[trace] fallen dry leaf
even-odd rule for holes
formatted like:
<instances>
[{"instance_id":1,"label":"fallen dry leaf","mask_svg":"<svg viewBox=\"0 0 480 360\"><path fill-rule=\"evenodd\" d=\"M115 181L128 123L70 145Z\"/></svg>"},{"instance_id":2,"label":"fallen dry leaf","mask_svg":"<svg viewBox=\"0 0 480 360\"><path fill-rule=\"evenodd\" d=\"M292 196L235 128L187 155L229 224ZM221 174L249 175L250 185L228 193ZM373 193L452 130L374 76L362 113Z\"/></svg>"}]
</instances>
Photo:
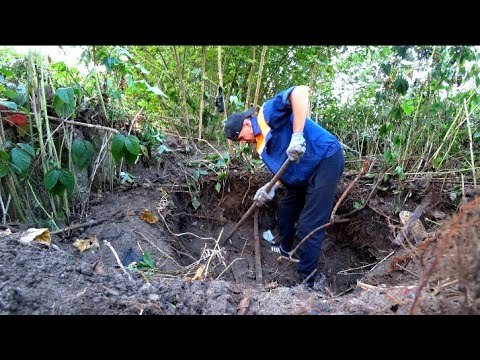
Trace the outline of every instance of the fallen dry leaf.
<instances>
[{"instance_id":1,"label":"fallen dry leaf","mask_svg":"<svg viewBox=\"0 0 480 360\"><path fill-rule=\"evenodd\" d=\"M28 244L32 242L32 241L36 241L44 244L48 246L50 246L51 240L50 232L48 228L31 228L27 230L26 230L20 238L19 240L21 243Z\"/></svg>"},{"instance_id":2,"label":"fallen dry leaf","mask_svg":"<svg viewBox=\"0 0 480 360\"><path fill-rule=\"evenodd\" d=\"M143 209L140 215L140 219L141 219L151 224L155 224L159 220L157 216L156 216L148 210L147 209Z\"/></svg>"},{"instance_id":3,"label":"fallen dry leaf","mask_svg":"<svg viewBox=\"0 0 480 360\"><path fill-rule=\"evenodd\" d=\"M248 296L244 298L240 301L240 302L237 308L238 314L239 315L244 315L246 312L248 308L250 301L251 298Z\"/></svg>"},{"instance_id":4,"label":"fallen dry leaf","mask_svg":"<svg viewBox=\"0 0 480 360\"><path fill-rule=\"evenodd\" d=\"M11 230L7 228L6 230L0 231L0 237L2 237L7 236L12 234Z\"/></svg>"},{"instance_id":5,"label":"fallen dry leaf","mask_svg":"<svg viewBox=\"0 0 480 360\"><path fill-rule=\"evenodd\" d=\"M427 233L420 219L417 219L411 230L412 234L413 234L415 239L417 242L423 240L427 235ZM400 222L401 220L402 225L406 225L413 213L409 211L401 211L399 214Z\"/></svg>"},{"instance_id":6,"label":"fallen dry leaf","mask_svg":"<svg viewBox=\"0 0 480 360\"><path fill-rule=\"evenodd\" d=\"M202 275L205 268L205 265L203 264L201 265L200 265L196 272L194 278L193 276L192 280L201 280Z\"/></svg>"},{"instance_id":7,"label":"fallen dry leaf","mask_svg":"<svg viewBox=\"0 0 480 360\"><path fill-rule=\"evenodd\" d=\"M88 249L92 247L99 248L99 244L98 240L96 236L93 236L93 237L85 239L77 239L72 245L76 248L81 252L83 252Z\"/></svg>"},{"instance_id":8,"label":"fallen dry leaf","mask_svg":"<svg viewBox=\"0 0 480 360\"><path fill-rule=\"evenodd\" d=\"M92 269L95 273L100 274L104 273L103 266L101 262L97 261L92 265Z\"/></svg>"},{"instance_id":9,"label":"fallen dry leaf","mask_svg":"<svg viewBox=\"0 0 480 360\"><path fill-rule=\"evenodd\" d=\"M267 290L270 290L274 289L278 287L278 283L275 281L272 282L267 284L263 287Z\"/></svg>"}]
</instances>

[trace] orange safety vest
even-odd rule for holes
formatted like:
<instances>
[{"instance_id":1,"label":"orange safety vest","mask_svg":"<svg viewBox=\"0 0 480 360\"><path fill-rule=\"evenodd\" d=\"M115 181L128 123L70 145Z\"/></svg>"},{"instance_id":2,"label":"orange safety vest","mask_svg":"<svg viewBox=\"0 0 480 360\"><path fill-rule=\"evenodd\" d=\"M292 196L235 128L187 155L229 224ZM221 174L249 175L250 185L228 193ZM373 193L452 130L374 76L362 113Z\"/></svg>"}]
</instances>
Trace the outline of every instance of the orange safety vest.
<instances>
[{"instance_id":1,"label":"orange safety vest","mask_svg":"<svg viewBox=\"0 0 480 360\"><path fill-rule=\"evenodd\" d=\"M256 150L260 157L262 157L262 153L265 147L266 142L265 141L266 138L271 129L267 123L264 117L263 109L263 105L262 105L257 116L257 122L259 127L261 131L255 138L256 140Z\"/></svg>"}]
</instances>

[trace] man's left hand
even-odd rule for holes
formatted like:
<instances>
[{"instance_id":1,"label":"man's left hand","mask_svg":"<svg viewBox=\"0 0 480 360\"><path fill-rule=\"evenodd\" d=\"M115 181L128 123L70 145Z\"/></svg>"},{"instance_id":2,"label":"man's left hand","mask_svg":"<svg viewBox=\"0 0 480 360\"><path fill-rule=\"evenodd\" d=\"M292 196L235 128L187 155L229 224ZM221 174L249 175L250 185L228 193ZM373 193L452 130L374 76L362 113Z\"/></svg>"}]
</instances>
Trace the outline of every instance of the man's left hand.
<instances>
[{"instance_id":1,"label":"man's left hand","mask_svg":"<svg viewBox=\"0 0 480 360\"><path fill-rule=\"evenodd\" d=\"M290 161L294 162L298 162L305 152L306 148L306 142L302 132L294 132L292 135L291 141L288 148L287 149L287 154Z\"/></svg>"}]
</instances>

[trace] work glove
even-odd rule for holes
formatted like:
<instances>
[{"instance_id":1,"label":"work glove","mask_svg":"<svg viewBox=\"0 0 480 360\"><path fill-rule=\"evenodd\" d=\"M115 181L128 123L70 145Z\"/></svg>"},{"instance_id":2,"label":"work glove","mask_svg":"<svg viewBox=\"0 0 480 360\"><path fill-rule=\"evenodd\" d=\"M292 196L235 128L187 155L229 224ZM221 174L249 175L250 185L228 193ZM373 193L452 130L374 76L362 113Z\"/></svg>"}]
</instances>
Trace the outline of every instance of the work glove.
<instances>
[{"instance_id":1,"label":"work glove","mask_svg":"<svg viewBox=\"0 0 480 360\"><path fill-rule=\"evenodd\" d=\"M275 196L275 192L278 187L275 183L272 188L267 194L266 189L266 188L268 184L267 184L258 189L253 199L255 202L255 206L259 207L263 206L266 202L271 201L274 197Z\"/></svg>"},{"instance_id":2,"label":"work glove","mask_svg":"<svg viewBox=\"0 0 480 360\"><path fill-rule=\"evenodd\" d=\"M303 135L303 132L294 132L292 135L291 140L286 152L290 161L295 162L299 162L300 157L302 157L306 150L306 142Z\"/></svg>"}]
</instances>

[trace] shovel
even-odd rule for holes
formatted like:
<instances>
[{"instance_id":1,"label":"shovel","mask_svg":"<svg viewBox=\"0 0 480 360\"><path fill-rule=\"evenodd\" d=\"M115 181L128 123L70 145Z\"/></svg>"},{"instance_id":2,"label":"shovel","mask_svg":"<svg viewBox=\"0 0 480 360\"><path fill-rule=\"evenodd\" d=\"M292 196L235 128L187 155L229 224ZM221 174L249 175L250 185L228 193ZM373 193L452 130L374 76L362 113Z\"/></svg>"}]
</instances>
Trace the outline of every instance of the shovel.
<instances>
[{"instance_id":1,"label":"shovel","mask_svg":"<svg viewBox=\"0 0 480 360\"><path fill-rule=\"evenodd\" d=\"M220 246L223 246L234 234L250 215L254 212L257 207L255 201L248 210L235 226L230 233L219 242ZM267 185L266 190L267 194L271 190L273 186L280 178L289 166L291 162L288 158Z\"/></svg>"}]
</instances>

